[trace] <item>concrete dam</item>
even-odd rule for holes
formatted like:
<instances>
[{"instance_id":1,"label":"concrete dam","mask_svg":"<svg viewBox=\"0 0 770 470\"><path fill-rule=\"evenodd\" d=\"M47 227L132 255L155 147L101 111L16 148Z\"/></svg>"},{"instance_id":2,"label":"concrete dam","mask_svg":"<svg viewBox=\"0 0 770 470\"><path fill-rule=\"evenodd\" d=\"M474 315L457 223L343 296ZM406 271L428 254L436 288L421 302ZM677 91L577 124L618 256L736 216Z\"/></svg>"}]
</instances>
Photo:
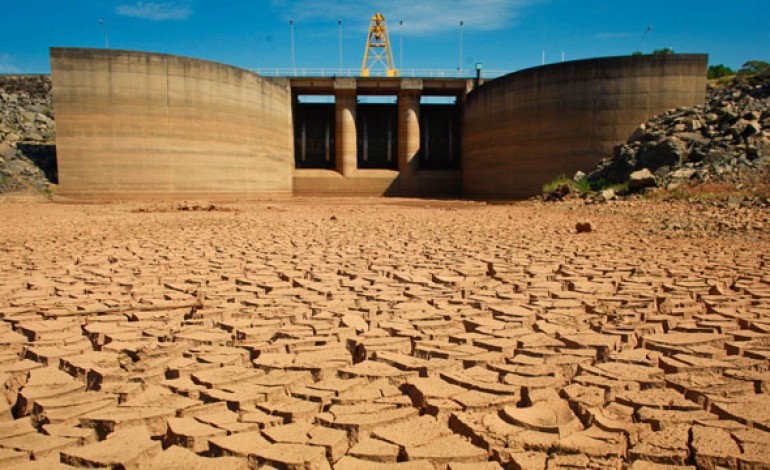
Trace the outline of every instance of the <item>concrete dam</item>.
<instances>
[{"instance_id":1,"label":"concrete dam","mask_svg":"<svg viewBox=\"0 0 770 470\"><path fill-rule=\"evenodd\" d=\"M190 58L144 52L101 49L52 48L50 54L57 136L59 195L88 198L174 198L178 197L235 198L290 196L385 196L520 199L539 194L542 185L559 174L591 169L648 118L672 108L705 103L707 55L655 55L612 57L566 62L523 70L477 84L470 78L342 77L265 77L237 67ZM359 98L367 96L395 97L395 104L370 103ZM299 98L316 95L328 98L323 103Z\"/></svg>"}]
</instances>

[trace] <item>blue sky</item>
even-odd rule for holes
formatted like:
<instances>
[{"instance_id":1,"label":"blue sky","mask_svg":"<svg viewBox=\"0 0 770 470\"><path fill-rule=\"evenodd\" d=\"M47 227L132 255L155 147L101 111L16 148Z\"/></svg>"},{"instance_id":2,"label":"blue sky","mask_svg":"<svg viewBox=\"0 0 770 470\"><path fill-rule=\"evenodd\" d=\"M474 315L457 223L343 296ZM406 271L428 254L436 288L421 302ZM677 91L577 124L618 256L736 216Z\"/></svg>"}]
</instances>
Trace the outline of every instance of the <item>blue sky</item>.
<instances>
[{"instance_id":1,"label":"blue sky","mask_svg":"<svg viewBox=\"0 0 770 470\"><path fill-rule=\"evenodd\" d=\"M296 67L331 68L339 66L338 20L343 22L343 67L360 70L370 15L381 11L388 20L396 65L402 62L404 69L456 69L460 60L460 20L463 24L463 68L470 70L477 61L486 69L511 71L540 65L544 50L546 63L561 61L562 51L567 60L628 54L641 48L645 29L652 26L643 43L646 52L671 46L676 52L708 53L712 64L722 63L736 69L751 59L770 60L770 0L695 1L679 0L633 2L616 0L417 0L402 1L344 0L254 0L248 1L178 0L160 1L112 0L2 0L3 32L0 42L0 73L48 73L48 47L104 47L104 33L98 21L104 20L111 48L159 52L196 57L246 68L291 68L290 19L294 22Z\"/></svg>"}]
</instances>

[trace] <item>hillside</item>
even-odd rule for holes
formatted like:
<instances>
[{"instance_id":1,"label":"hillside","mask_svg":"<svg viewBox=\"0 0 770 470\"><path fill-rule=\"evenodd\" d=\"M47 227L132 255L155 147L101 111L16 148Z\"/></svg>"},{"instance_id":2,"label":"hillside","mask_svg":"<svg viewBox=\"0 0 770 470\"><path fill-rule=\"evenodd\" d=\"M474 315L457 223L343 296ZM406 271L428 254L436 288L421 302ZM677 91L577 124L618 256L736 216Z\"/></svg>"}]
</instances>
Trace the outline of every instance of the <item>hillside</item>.
<instances>
[{"instance_id":1,"label":"hillside","mask_svg":"<svg viewBox=\"0 0 770 470\"><path fill-rule=\"evenodd\" d=\"M58 182L56 170L55 151L55 125L52 104L50 76L38 75L36 76L0 76L0 193L13 191L28 190L47 192L49 184Z\"/></svg>"}]
</instances>

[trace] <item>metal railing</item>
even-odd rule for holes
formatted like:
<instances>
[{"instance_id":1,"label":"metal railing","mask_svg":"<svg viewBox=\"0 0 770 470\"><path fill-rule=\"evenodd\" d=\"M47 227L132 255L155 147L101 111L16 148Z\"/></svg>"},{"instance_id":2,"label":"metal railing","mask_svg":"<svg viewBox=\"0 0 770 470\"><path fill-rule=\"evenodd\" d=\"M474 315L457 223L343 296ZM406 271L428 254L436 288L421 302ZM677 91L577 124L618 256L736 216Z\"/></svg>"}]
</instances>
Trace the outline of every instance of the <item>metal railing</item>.
<instances>
[{"instance_id":1,"label":"metal railing","mask_svg":"<svg viewBox=\"0 0 770 470\"><path fill-rule=\"evenodd\" d=\"M361 77L360 69L348 68L250 68L249 70L262 76L275 77ZM475 78L475 70L471 69L465 69L461 70L453 69L404 69L399 71L399 77L418 78L460 78L471 79ZM483 70L481 75L483 79L487 79L498 78L511 72L512 71L494 70ZM388 78L385 72L378 73L372 71L370 77L379 78Z\"/></svg>"}]
</instances>

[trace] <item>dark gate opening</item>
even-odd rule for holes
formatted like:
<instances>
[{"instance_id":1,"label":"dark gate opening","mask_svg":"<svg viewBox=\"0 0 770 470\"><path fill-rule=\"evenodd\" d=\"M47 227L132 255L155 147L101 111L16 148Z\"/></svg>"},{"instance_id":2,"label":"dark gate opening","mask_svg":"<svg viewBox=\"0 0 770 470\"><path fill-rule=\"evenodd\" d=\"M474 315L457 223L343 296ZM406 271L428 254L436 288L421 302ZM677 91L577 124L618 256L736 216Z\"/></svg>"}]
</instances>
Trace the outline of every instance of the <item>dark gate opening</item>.
<instances>
[{"instance_id":1,"label":"dark gate opening","mask_svg":"<svg viewBox=\"0 0 770 470\"><path fill-rule=\"evenodd\" d=\"M305 103L297 102L294 108L294 133L295 167L299 169L335 169L335 103Z\"/></svg>"},{"instance_id":2,"label":"dark gate opening","mask_svg":"<svg viewBox=\"0 0 770 470\"><path fill-rule=\"evenodd\" d=\"M419 168L429 170L458 170L460 166L460 134L461 116L460 107L455 104L421 104L420 112L421 136L421 148L419 156Z\"/></svg>"},{"instance_id":3,"label":"dark gate opening","mask_svg":"<svg viewBox=\"0 0 770 470\"><path fill-rule=\"evenodd\" d=\"M357 109L358 159L358 169L398 169L397 153L398 149L398 109L396 104L365 104L359 103Z\"/></svg>"}]
</instances>

